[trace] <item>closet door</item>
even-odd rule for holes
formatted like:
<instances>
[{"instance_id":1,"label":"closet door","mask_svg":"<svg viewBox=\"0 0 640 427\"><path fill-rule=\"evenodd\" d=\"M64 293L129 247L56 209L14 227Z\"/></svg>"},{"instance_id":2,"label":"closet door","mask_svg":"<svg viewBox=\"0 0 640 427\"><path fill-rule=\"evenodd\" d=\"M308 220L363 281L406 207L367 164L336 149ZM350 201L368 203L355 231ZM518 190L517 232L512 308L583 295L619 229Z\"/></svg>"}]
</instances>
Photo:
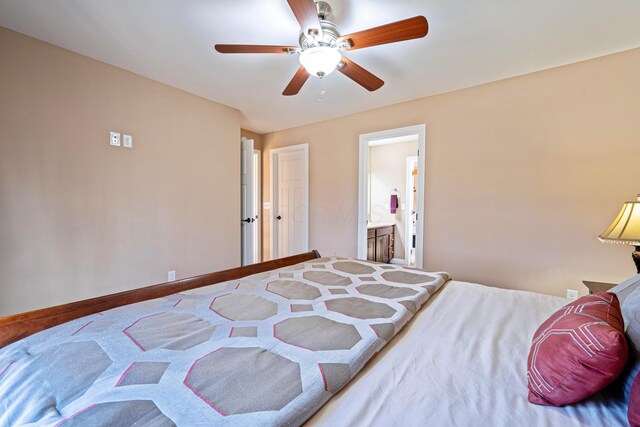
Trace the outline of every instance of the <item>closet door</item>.
<instances>
[{"instance_id":1,"label":"closet door","mask_svg":"<svg viewBox=\"0 0 640 427\"><path fill-rule=\"evenodd\" d=\"M308 146L304 144L272 150L272 178L273 182L272 197L273 206L272 251L272 258L284 257L308 251Z\"/></svg>"}]
</instances>

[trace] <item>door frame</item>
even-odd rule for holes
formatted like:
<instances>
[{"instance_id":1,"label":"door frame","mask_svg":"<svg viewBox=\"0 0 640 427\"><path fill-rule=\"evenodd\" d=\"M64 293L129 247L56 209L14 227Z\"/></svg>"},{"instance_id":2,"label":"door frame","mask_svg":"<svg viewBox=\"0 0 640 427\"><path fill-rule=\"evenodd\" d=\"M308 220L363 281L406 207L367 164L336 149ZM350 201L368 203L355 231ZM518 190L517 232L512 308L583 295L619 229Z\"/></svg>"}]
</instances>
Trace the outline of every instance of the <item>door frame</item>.
<instances>
[{"instance_id":1,"label":"door frame","mask_svg":"<svg viewBox=\"0 0 640 427\"><path fill-rule=\"evenodd\" d=\"M256 232L257 236L255 244L257 252L256 257L256 262L262 262L262 221L263 223L262 214L262 161L262 151L254 148L254 169L255 173L254 180L256 184L254 199L256 202L255 210L258 217L256 220L257 225ZM257 155L257 162L255 158Z\"/></svg>"},{"instance_id":2,"label":"door frame","mask_svg":"<svg viewBox=\"0 0 640 427\"><path fill-rule=\"evenodd\" d=\"M412 217L411 212L414 208L413 203L413 169L411 168L414 162L419 164L419 160L417 156L411 156L406 158L406 168L405 207L404 217L405 227L405 259L406 265L410 265L411 258L412 236ZM416 266L417 264L417 247L416 249ZM417 238L417 227L416 229L416 240ZM416 242L416 248L417 246L417 240Z\"/></svg>"},{"instance_id":3,"label":"door frame","mask_svg":"<svg viewBox=\"0 0 640 427\"><path fill-rule=\"evenodd\" d=\"M270 188L271 216L270 249L271 259L276 259L281 257L278 246L279 230L279 224L276 218L278 214L279 198L279 185L278 178L279 156L284 153L290 153L302 151L304 155L304 207L305 211L303 214L304 221L303 226L303 252L308 251L309 243L309 144L301 144L272 149L270 151Z\"/></svg>"},{"instance_id":4,"label":"door frame","mask_svg":"<svg viewBox=\"0 0 640 427\"><path fill-rule=\"evenodd\" d=\"M386 130L360 135L359 140L359 172L358 205L357 246L357 258L366 260L367 254L367 214L369 179L369 143L381 140L397 139L396 143L405 141L412 137L418 137L418 174L417 203L416 210L417 214L416 237L416 268L423 268L424 212L424 195L426 162L425 157L426 133L426 124Z\"/></svg>"}]
</instances>

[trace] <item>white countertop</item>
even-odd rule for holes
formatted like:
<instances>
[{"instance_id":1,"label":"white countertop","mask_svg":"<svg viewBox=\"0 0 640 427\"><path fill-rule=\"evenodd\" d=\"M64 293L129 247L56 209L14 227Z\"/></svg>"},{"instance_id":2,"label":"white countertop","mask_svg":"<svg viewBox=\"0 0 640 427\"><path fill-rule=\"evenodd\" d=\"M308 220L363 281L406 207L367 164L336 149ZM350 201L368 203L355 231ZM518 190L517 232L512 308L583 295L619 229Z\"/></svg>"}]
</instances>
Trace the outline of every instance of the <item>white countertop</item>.
<instances>
[{"instance_id":1,"label":"white countertop","mask_svg":"<svg viewBox=\"0 0 640 427\"><path fill-rule=\"evenodd\" d=\"M381 222L379 223L368 223L367 225L367 229L373 229L387 227L391 227L396 225L393 223L387 223Z\"/></svg>"}]
</instances>

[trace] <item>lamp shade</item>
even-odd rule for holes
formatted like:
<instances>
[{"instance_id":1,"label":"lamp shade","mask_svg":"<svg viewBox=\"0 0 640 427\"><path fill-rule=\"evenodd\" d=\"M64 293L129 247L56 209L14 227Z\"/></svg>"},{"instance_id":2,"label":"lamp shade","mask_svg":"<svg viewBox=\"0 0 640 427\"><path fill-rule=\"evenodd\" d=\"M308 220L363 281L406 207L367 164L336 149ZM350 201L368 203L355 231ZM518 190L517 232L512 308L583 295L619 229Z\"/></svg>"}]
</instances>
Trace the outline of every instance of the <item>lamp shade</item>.
<instances>
[{"instance_id":1,"label":"lamp shade","mask_svg":"<svg viewBox=\"0 0 640 427\"><path fill-rule=\"evenodd\" d=\"M300 56L300 62L310 74L322 77L329 74L334 71L341 60L342 56L338 50L327 46L319 46L306 49Z\"/></svg>"},{"instance_id":2,"label":"lamp shade","mask_svg":"<svg viewBox=\"0 0 640 427\"><path fill-rule=\"evenodd\" d=\"M602 233L599 237L600 241L615 243L628 244L636 246L640 246L640 194L637 202L625 202L619 214L607 230Z\"/></svg>"}]
</instances>

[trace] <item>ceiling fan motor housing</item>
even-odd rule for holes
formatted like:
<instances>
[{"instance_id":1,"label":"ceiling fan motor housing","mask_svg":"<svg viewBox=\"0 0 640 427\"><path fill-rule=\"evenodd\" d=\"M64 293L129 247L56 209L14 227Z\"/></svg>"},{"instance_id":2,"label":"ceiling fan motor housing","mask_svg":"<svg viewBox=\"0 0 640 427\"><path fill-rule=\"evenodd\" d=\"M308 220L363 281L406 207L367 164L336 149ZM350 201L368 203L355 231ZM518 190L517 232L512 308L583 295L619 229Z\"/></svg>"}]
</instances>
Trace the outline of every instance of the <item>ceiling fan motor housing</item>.
<instances>
[{"instance_id":1,"label":"ceiling fan motor housing","mask_svg":"<svg viewBox=\"0 0 640 427\"><path fill-rule=\"evenodd\" d=\"M333 14L331 6L322 0L315 3L321 29L321 34L310 32L306 33L301 29L299 40L301 50L297 53L301 54L300 63L313 75L322 78L337 68L340 69L345 65L341 58L340 50L345 50L351 47L350 41L339 41L341 35L340 30L336 24L332 22ZM313 55L314 59L310 59Z\"/></svg>"},{"instance_id":2,"label":"ceiling fan motor housing","mask_svg":"<svg viewBox=\"0 0 640 427\"><path fill-rule=\"evenodd\" d=\"M303 50L308 48L320 46L327 46L329 47L338 48L337 39L341 36L339 28L333 23L322 19L320 22L322 29L322 34L318 35L308 35L301 32L300 34L299 41L300 45Z\"/></svg>"},{"instance_id":3,"label":"ceiling fan motor housing","mask_svg":"<svg viewBox=\"0 0 640 427\"><path fill-rule=\"evenodd\" d=\"M313 47L324 46L335 48L339 48L337 40L340 38L341 34L337 25L332 21L333 17L332 7L327 3L323 1L318 1L316 4L318 16L320 21L320 25L322 30L322 34L307 34L302 31L300 32L299 43L303 50Z\"/></svg>"},{"instance_id":4,"label":"ceiling fan motor housing","mask_svg":"<svg viewBox=\"0 0 640 427\"><path fill-rule=\"evenodd\" d=\"M300 33L299 42L301 49L298 53L305 55L305 52L310 53L315 50L320 50L315 48L328 48L332 49L336 52L352 47L349 41L338 42L341 36L340 30L336 24L332 22L333 14L331 6L327 3L323 1L317 1L316 6L322 32L322 34L305 34L303 30ZM312 73L318 77L322 78L331 71L312 71ZM337 69L344 65L338 56Z\"/></svg>"}]
</instances>

